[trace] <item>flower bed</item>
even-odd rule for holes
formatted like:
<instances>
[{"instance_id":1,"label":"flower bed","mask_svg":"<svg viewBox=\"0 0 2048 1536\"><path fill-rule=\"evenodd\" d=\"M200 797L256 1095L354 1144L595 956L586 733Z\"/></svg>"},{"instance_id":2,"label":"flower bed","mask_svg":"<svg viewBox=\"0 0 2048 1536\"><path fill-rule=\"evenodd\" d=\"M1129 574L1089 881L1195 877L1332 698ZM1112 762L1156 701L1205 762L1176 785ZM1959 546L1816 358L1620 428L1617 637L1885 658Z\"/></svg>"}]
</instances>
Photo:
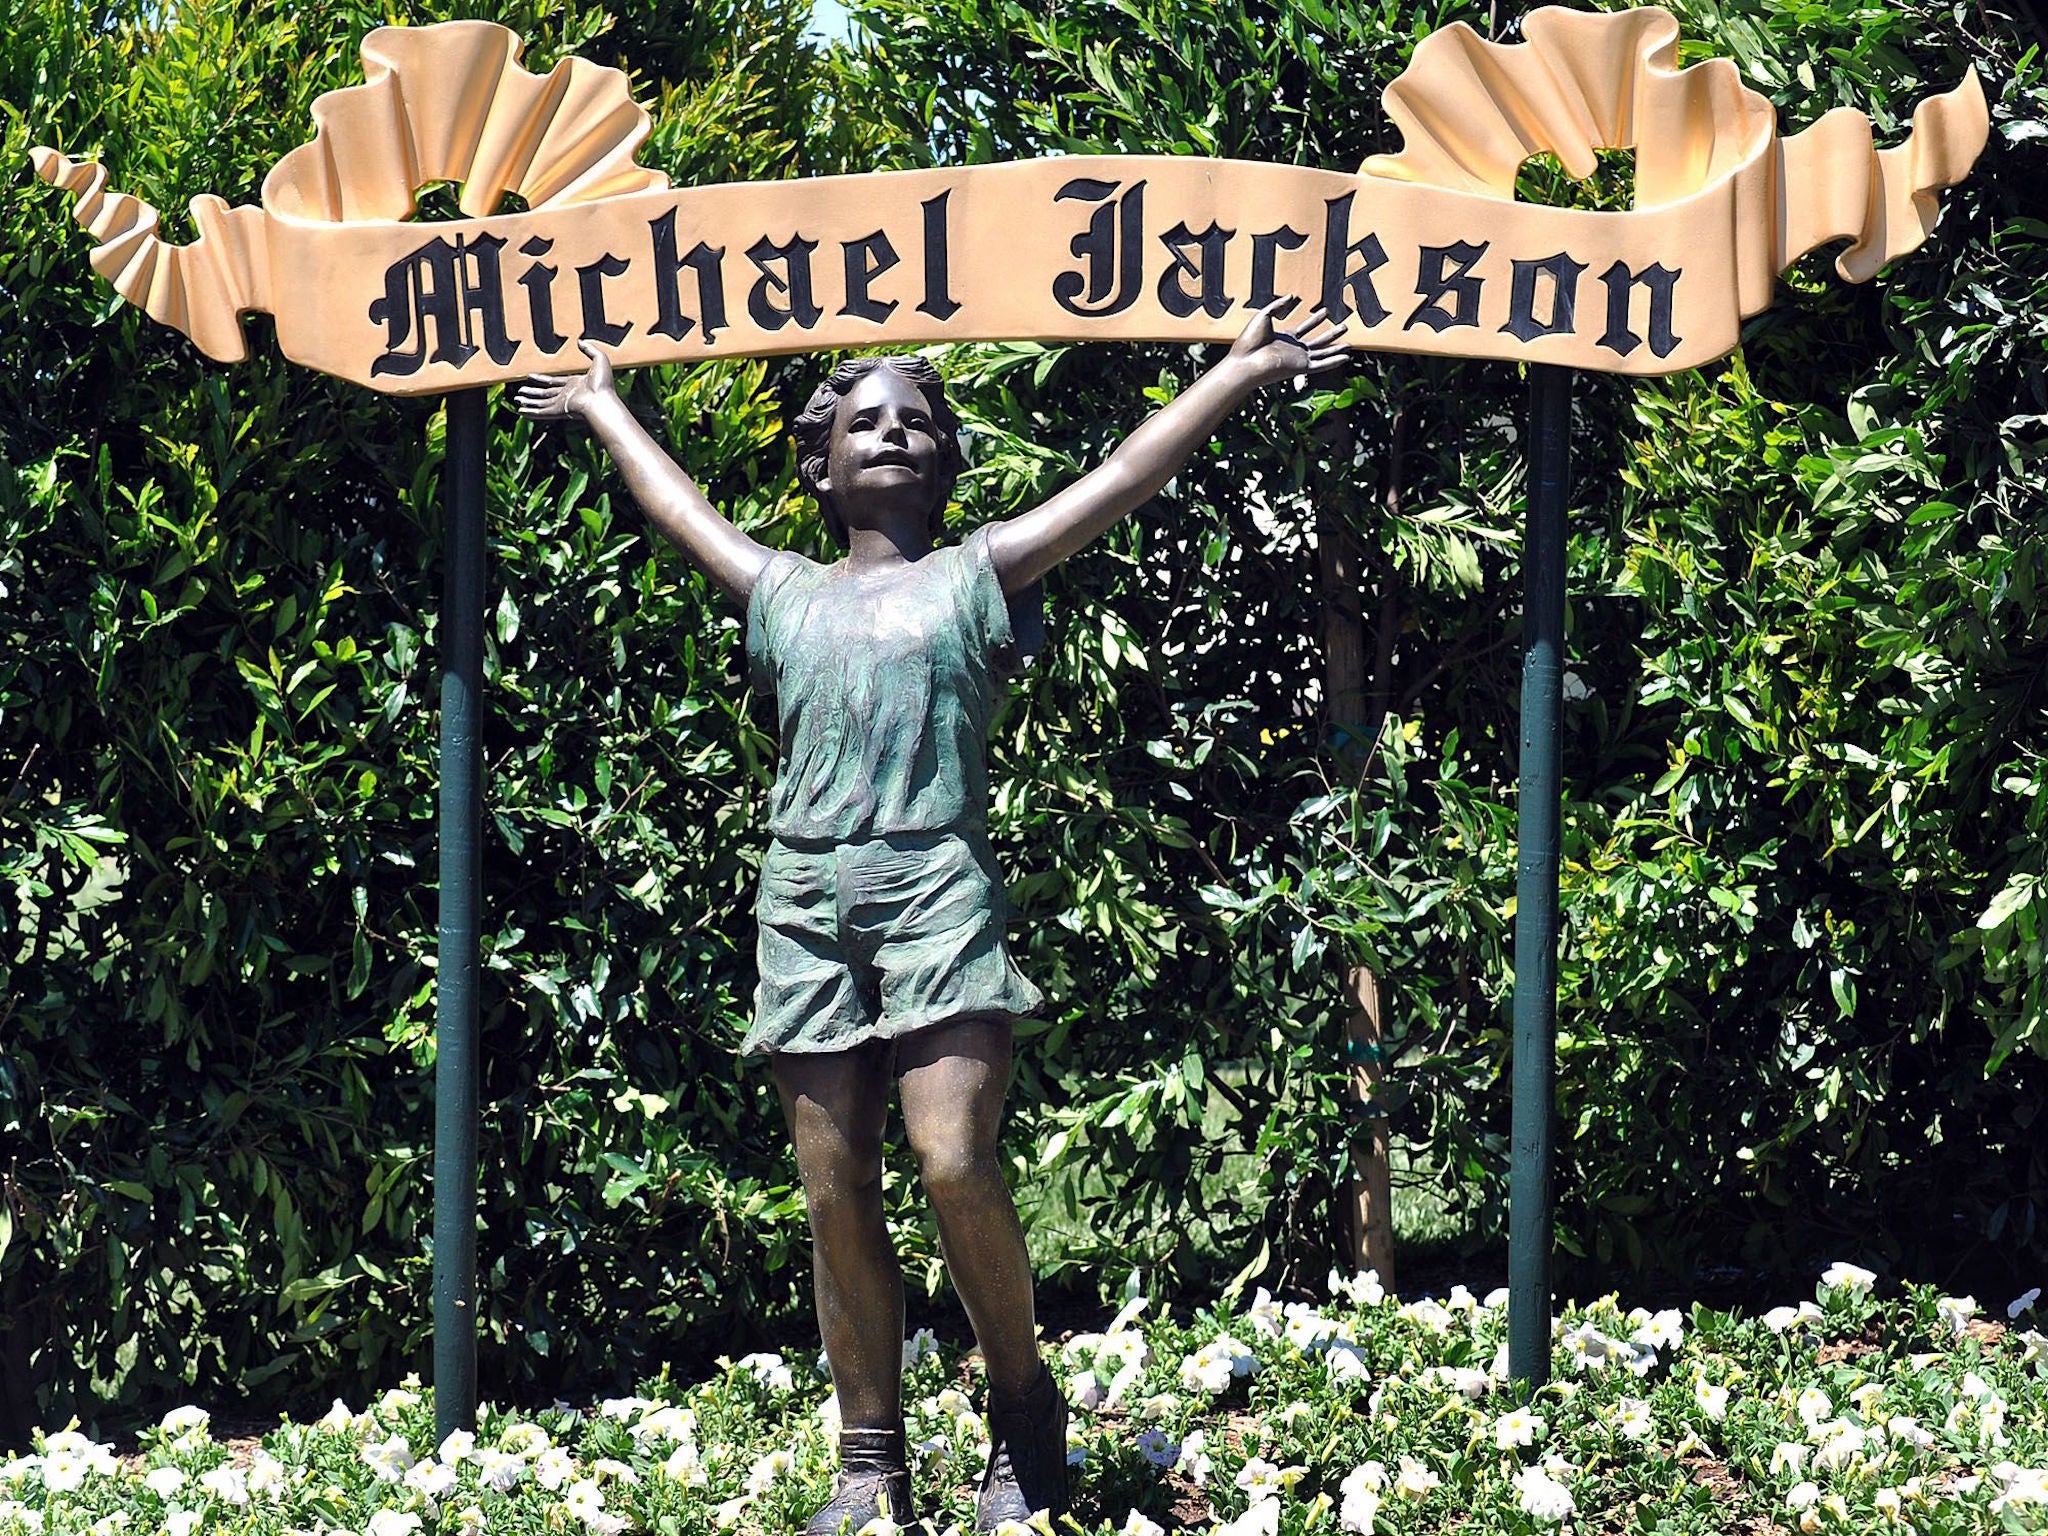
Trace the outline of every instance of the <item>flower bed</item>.
<instances>
[{"instance_id":1,"label":"flower bed","mask_svg":"<svg viewBox=\"0 0 2048 1536\"><path fill-rule=\"evenodd\" d=\"M1328 1532L1915 1532L1925 1536L2048 1529L2048 1340L2032 1327L2038 1292L2013 1303L2006 1321L1983 1318L1975 1302L1918 1288L1880 1299L1866 1270L1833 1265L1811 1301L1749 1317L1709 1310L1623 1313L1611 1299L1568 1310L1555 1324L1554 1381L1527 1400L1506 1380L1504 1293L1399 1302L1370 1275L1333 1277L1327 1301L1209 1309L1186 1321L1147 1318L1142 1299L1055 1351L1055 1366L1076 1409L1070 1438L1079 1498L1072 1529L1132 1536L1195 1527L1235 1536ZM819 1364L755 1354L687 1388L664 1378L590 1411L480 1412L477 1432L434 1443L432 1403L412 1380L357 1413L340 1403L317 1424L280 1426L254 1448L215 1441L203 1409L176 1409L126 1461L72 1430L39 1436L35 1453L0 1462L0 1534L458 1536L514 1532L669 1536L797 1529L830 1490L837 1413ZM972 1491L987 1447L970 1395L974 1366L922 1333L905 1345L905 1396L917 1483L935 1531L972 1525Z\"/></svg>"}]
</instances>

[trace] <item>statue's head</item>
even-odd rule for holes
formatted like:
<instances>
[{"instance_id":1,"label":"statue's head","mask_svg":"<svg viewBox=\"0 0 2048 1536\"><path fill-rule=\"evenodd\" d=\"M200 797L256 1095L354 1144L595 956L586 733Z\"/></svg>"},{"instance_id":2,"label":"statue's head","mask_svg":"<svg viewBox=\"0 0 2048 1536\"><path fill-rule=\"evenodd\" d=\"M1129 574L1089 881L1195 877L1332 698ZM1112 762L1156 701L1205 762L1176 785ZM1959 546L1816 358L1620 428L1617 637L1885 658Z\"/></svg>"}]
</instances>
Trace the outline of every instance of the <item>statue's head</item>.
<instances>
[{"instance_id":1,"label":"statue's head","mask_svg":"<svg viewBox=\"0 0 2048 1536\"><path fill-rule=\"evenodd\" d=\"M851 500L857 518L876 501L915 497L923 506L934 543L943 532L944 510L964 463L959 442L959 420L946 400L938 371L927 361L911 354L850 359L840 364L816 390L794 423L799 479L820 504L829 533L842 548L848 544L847 509Z\"/></svg>"}]
</instances>

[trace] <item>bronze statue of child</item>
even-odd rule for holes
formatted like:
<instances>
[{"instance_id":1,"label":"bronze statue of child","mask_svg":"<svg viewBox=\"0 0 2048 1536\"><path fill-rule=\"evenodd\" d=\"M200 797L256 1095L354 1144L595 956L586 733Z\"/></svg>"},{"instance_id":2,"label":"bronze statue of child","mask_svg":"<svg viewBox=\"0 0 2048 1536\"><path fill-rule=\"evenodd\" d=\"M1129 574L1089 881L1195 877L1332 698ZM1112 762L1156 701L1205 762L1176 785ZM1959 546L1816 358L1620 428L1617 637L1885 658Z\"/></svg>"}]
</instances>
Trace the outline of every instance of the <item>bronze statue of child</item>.
<instances>
[{"instance_id":1,"label":"bronze statue of child","mask_svg":"<svg viewBox=\"0 0 2048 1536\"><path fill-rule=\"evenodd\" d=\"M1229 413L1260 387L1342 361L1341 329L1315 313L1301 335L1275 329L1284 302L1258 311L1223 360L1137 429L1102 465L1040 506L941 547L945 507L963 463L956 420L932 365L911 355L842 362L798 417L799 474L847 556L829 565L762 546L726 520L630 414L615 391L608 358L586 341L587 373L523 384L518 409L533 419L580 417L605 445L650 521L746 610L746 650L755 683L776 696L781 751L758 903L759 989L742 1053L767 1053L791 1130L813 1230L816 1308L843 1424L835 1494L806 1527L813 1536L833 1536L883 1514L903 1525L916 1521L899 1398L905 1302L901 1269L885 1228L880 1182L888 1088L893 1077L948 1266L986 1364L991 1452L977 1498L977 1531L1068 1507L1066 1405L1040 1355L1025 1238L998 1161L998 1128L1011 1065L1012 1023L1043 1003L1008 955L1005 894L986 833L986 731L1002 684L1035 650L1040 578L1158 491Z\"/></svg>"}]
</instances>

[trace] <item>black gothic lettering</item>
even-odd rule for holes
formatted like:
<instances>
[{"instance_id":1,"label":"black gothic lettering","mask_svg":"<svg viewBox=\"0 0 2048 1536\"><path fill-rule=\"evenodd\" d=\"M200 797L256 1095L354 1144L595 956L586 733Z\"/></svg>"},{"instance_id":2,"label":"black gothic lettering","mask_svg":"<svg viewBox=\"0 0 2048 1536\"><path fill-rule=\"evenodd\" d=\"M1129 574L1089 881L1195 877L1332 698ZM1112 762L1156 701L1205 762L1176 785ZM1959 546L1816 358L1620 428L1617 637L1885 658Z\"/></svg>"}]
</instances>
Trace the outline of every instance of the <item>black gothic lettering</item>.
<instances>
[{"instance_id":1,"label":"black gothic lettering","mask_svg":"<svg viewBox=\"0 0 2048 1536\"><path fill-rule=\"evenodd\" d=\"M899 259L885 233L879 230L858 240L842 242L845 282L846 302L838 314L880 323L886 322L898 305L898 300L879 301L870 297L869 290L873 279L899 264Z\"/></svg>"},{"instance_id":2,"label":"black gothic lettering","mask_svg":"<svg viewBox=\"0 0 2048 1536\"><path fill-rule=\"evenodd\" d=\"M1630 327L1631 299L1635 285L1642 284L1649 290L1649 344L1653 355L1661 359L1677 348L1681 340L1672 330L1672 313L1675 285L1683 270L1669 270L1655 263L1640 273L1631 273L1625 261L1617 260L1599 278L1608 289L1607 327L1597 344L1625 357L1643 341Z\"/></svg>"},{"instance_id":3,"label":"black gothic lettering","mask_svg":"<svg viewBox=\"0 0 2048 1536\"><path fill-rule=\"evenodd\" d=\"M1139 180L1113 204L1107 201L1122 184L1078 177L1060 187L1054 200L1078 200L1102 203L1091 218L1088 228L1069 243L1073 254L1088 261L1085 300L1080 300L1085 282L1080 272L1069 271L1056 276L1052 289L1055 300L1068 312L1082 317L1104 317L1120 313L1136 302L1143 276L1143 200L1146 183ZM1115 276L1115 294L1111 297L1112 272Z\"/></svg>"},{"instance_id":4,"label":"black gothic lettering","mask_svg":"<svg viewBox=\"0 0 2048 1536\"><path fill-rule=\"evenodd\" d=\"M1275 272L1277 251L1298 249L1307 242L1308 236L1286 225L1272 231L1256 233L1252 236L1251 280L1247 308L1261 309L1275 302L1278 296L1275 290Z\"/></svg>"},{"instance_id":5,"label":"black gothic lettering","mask_svg":"<svg viewBox=\"0 0 2048 1536\"><path fill-rule=\"evenodd\" d=\"M1472 268L1489 247L1489 241L1474 245L1463 240L1446 247L1422 247L1416 289L1422 300L1404 323L1404 330L1421 323L1438 332L1455 326L1477 326L1483 280L1470 274ZM1448 297L1454 300L1454 308L1445 309L1441 302Z\"/></svg>"},{"instance_id":6,"label":"black gothic lettering","mask_svg":"<svg viewBox=\"0 0 2048 1536\"><path fill-rule=\"evenodd\" d=\"M410 376L428 361L461 367L479 350L475 337L480 330L483 350L499 367L510 361L520 345L506 335L500 256L505 240L492 234L469 239L437 237L387 269L384 296L369 305L368 319L387 328L385 353L372 362L371 375ZM429 357L427 335L430 322L434 332L434 347Z\"/></svg>"},{"instance_id":7,"label":"black gothic lettering","mask_svg":"<svg viewBox=\"0 0 2048 1536\"><path fill-rule=\"evenodd\" d=\"M610 345L616 345L624 340L632 328L632 322L614 323L606 315L602 284L605 279L622 275L629 267L628 261L607 253L598 260L577 268L582 315L581 336Z\"/></svg>"},{"instance_id":8,"label":"black gothic lettering","mask_svg":"<svg viewBox=\"0 0 2048 1536\"><path fill-rule=\"evenodd\" d=\"M553 241L536 236L526 241L520 248L520 254L534 260L517 281L527 290L532 339L539 350L551 355L561 350L568 339L556 331L553 320L552 283L558 272L555 267L540 264L539 259L551 252Z\"/></svg>"},{"instance_id":9,"label":"black gothic lettering","mask_svg":"<svg viewBox=\"0 0 2048 1536\"><path fill-rule=\"evenodd\" d=\"M951 298L949 291L949 265L947 205L950 194L949 190L923 203L924 299L916 309L943 323L962 307Z\"/></svg>"},{"instance_id":10,"label":"black gothic lettering","mask_svg":"<svg viewBox=\"0 0 2048 1536\"><path fill-rule=\"evenodd\" d=\"M1320 306L1334 323L1345 324L1355 309L1365 327L1376 326L1389 318L1389 311L1381 304L1373 284L1373 274L1388 261L1377 235L1370 233L1355 243L1349 240L1349 223L1355 194L1327 200L1323 285ZM1356 269L1346 271L1354 257L1361 263ZM1350 304L1344 300L1348 289Z\"/></svg>"},{"instance_id":11,"label":"black gothic lettering","mask_svg":"<svg viewBox=\"0 0 2048 1536\"><path fill-rule=\"evenodd\" d=\"M764 236L749 247L746 254L761 274L748 295L749 315L762 330L777 331L793 321L802 329L812 329L824 313L814 300L810 258L818 243L794 234L786 244L774 244ZM787 307L780 307L773 301L776 294L788 295ZM783 264L780 274L770 268L771 261Z\"/></svg>"},{"instance_id":12,"label":"black gothic lettering","mask_svg":"<svg viewBox=\"0 0 2048 1536\"><path fill-rule=\"evenodd\" d=\"M723 247L710 248L700 239L686 256L677 257L676 212L672 209L650 223L653 244L654 280L660 314L652 330L680 342L696 324L683 312L680 277L684 267L695 272L698 295L698 313L702 320L704 344L713 345L716 331L727 326L722 271Z\"/></svg>"},{"instance_id":13,"label":"black gothic lettering","mask_svg":"<svg viewBox=\"0 0 2048 1536\"><path fill-rule=\"evenodd\" d=\"M1563 252L1549 257L1532 261L1514 260L1509 320L1500 328L1525 342L1541 337L1569 333L1574 329L1576 284L1586 267ZM1547 273L1551 280L1550 320L1546 323L1537 321L1535 315L1537 278Z\"/></svg>"},{"instance_id":14,"label":"black gothic lettering","mask_svg":"<svg viewBox=\"0 0 2048 1536\"><path fill-rule=\"evenodd\" d=\"M1186 319L1200 309L1212 317L1222 317L1233 303L1224 291L1226 245L1236 231L1220 229L1213 220L1201 234L1192 233L1183 220L1159 238L1173 258L1173 263L1160 277L1156 290L1162 307L1173 316ZM1199 281L1199 295L1188 290L1186 283L1189 278ZM1190 249L1200 250L1199 260L1190 260Z\"/></svg>"}]
</instances>

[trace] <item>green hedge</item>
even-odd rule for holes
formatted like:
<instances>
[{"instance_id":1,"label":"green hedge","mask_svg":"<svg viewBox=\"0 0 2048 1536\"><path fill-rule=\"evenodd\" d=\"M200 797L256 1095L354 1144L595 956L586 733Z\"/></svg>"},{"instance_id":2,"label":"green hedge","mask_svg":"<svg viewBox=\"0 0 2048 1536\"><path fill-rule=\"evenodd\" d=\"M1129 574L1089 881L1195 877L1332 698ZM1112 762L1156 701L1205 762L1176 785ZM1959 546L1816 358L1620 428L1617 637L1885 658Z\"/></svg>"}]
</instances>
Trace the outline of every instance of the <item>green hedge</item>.
<instances>
[{"instance_id":1,"label":"green hedge","mask_svg":"<svg viewBox=\"0 0 2048 1536\"><path fill-rule=\"evenodd\" d=\"M253 361L223 369L110 297L61 198L25 173L32 142L98 156L183 239L193 194L247 201L385 12L357 2L163 7L151 28L64 0L20 0L0 54L0 817L0 1270L0 1430L158 1409L171 1397L358 1395L425 1357L441 418L283 365L260 327ZM1855 1257L1944 1277L1953 1262L2038 1263L2043 1030L2041 469L2047 272L2036 209L2048 115L2033 34L1924 4L1682 7L1689 57L1732 53L1795 130L1838 101L1870 111L1894 141L1913 102L1977 62L1995 104L1993 144L1927 251L1861 289L1808 258L1727 365L1648 383L1578 383L1561 1019L1560 1239L1598 1272ZM1054 577L1049 650L997 722L995 835L1023 913L1022 960L1053 1004L1021 1049L1011 1146L1044 1272L1088 1288L1320 1274L1347 1157L1339 972L1367 959L1387 978L1400 1138L1484 1253L1496 1253L1504 1181L1523 384L1509 368L1376 358L1332 396L1274 398L1234 421L1160 499ZM737 665L735 616L639 523L599 454L493 411L485 849L483 1365L487 1392L584 1390L805 1322L808 1235L767 1073L732 1057L751 993L751 888L773 740ZM999 0L869 4L872 46L816 53L799 3L402 7L411 21L487 10L528 37L531 67L567 51L634 64L659 125L644 158L684 183L1108 147L1351 165L1392 145L1378 96L1426 30L1476 9L1148 1L1050 10ZM1019 508L1087 466L1200 366L1188 348L965 347L943 360L973 434L957 518L969 524ZM765 539L820 548L782 429L823 360L643 371L630 395L726 509ZM1377 667L1351 752L1330 749L1321 649L1337 549ZM891 1211L914 1281L937 1277L936 1242L901 1163Z\"/></svg>"}]
</instances>

